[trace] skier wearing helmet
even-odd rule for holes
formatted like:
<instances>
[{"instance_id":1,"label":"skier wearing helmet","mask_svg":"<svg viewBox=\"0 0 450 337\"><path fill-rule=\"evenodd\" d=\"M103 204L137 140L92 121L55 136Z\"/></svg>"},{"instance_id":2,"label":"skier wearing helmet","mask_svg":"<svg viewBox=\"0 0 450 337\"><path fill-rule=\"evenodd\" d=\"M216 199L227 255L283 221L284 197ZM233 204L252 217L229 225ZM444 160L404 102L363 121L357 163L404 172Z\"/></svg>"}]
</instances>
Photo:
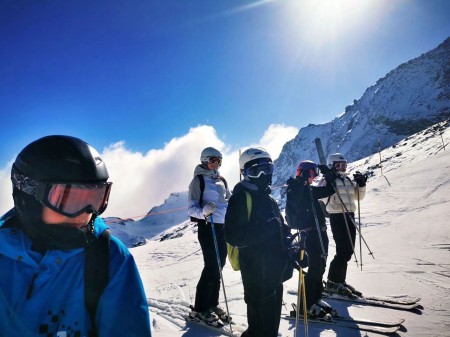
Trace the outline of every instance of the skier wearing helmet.
<instances>
[{"instance_id":1,"label":"skier wearing helmet","mask_svg":"<svg viewBox=\"0 0 450 337\"><path fill-rule=\"evenodd\" d=\"M235 186L228 207L225 218L225 240L231 245L239 248L239 261L244 290L244 299L247 305L247 311L248 329L240 336L247 337L277 337L282 304L283 282L291 277L293 268L289 258L288 245L289 228L285 225L277 203L270 195L273 169L272 157L262 148L250 148L243 152L239 159L240 168L244 179ZM247 192L251 197L251 211L247 209Z\"/></svg>"},{"instance_id":2,"label":"skier wearing helmet","mask_svg":"<svg viewBox=\"0 0 450 337\"><path fill-rule=\"evenodd\" d=\"M327 160L327 165L332 174L332 180L323 178L318 185L331 184L335 188L336 192L332 197L322 199L326 205L326 209L329 214L330 220L330 224L334 240L336 244L336 253L329 266L328 277L325 290L330 293L335 293L347 296L361 296L360 292L346 282L347 270L348 263L353 255L356 235L355 218L354 213L356 209L355 201L359 199L361 200L365 197L367 176L362 174L358 170L354 175L354 182L349 178L346 172L347 166L347 161L344 155L340 153L334 153L329 156Z\"/></svg>"},{"instance_id":3,"label":"skier wearing helmet","mask_svg":"<svg viewBox=\"0 0 450 337\"><path fill-rule=\"evenodd\" d=\"M132 336L151 336L149 314L146 297L138 270L132 256L127 249L117 238L110 236L108 240L103 239L108 227L99 216L107 207L111 184L105 163L94 148L79 138L55 135L41 138L29 144L20 152L12 166L11 177L13 185L14 208L0 219L0 269L2 273L0 280L0 317L1 335L8 336L69 336L109 336L113 337ZM88 252L103 242L108 243L104 251L95 250L105 256L105 265L97 266L106 275L97 275L93 269L87 267L95 256ZM91 280L97 276L104 277L106 282L99 287L97 282ZM96 303L92 306L94 296Z\"/></svg>"},{"instance_id":4,"label":"skier wearing helmet","mask_svg":"<svg viewBox=\"0 0 450 337\"><path fill-rule=\"evenodd\" d=\"M226 243L224 239L223 227L226 209L231 194L227 187L226 180L220 176L219 169L222 162L222 154L216 149L212 147L207 147L201 152L200 163L194 170L194 177L189 185L188 200L188 213L191 217L191 221L198 223L198 239L203 253L204 267L196 289L195 304L190 316L199 318L209 323L222 319L227 319L227 313L219 304L220 280L220 275L211 225L211 220L210 216L212 215L217 242L221 268L225 265L227 253Z\"/></svg>"},{"instance_id":5,"label":"skier wearing helmet","mask_svg":"<svg viewBox=\"0 0 450 337\"><path fill-rule=\"evenodd\" d=\"M298 165L295 178L289 178L287 182L286 211L286 219L290 228L299 230L306 239L306 250L308 258L308 271L305 277L306 299L306 307L308 311L308 315L317 318L323 318L328 314L332 314L333 309L325 302L321 300L323 288L322 278L325 271L328 251L328 237L326 231L325 217L320 206L318 199L324 198L332 195L335 191L331 184L324 187L312 186L311 185L319 172L317 164L309 160L304 160ZM302 312L304 299L302 296L299 310Z\"/></svg>"}]
</instances>

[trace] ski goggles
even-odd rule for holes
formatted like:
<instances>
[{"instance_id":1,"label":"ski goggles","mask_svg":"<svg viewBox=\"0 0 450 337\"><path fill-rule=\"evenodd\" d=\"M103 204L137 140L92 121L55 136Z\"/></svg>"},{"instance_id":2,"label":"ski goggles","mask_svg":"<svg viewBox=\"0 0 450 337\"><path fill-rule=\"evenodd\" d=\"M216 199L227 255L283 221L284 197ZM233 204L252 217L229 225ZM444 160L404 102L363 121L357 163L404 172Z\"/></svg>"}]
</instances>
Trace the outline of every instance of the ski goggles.
<instances>
[{"instance_id":1,"label":"ski goggles","mask_svg":"<svg viewBox=\"0 0 450 337\"><path fill-rule=\"evenodd\" d=\"M208 163L211 164L216 164L220 166L222 162L222 158L218 157L208 157Z\"/></svg>"},{"instance_id":2,"label":"ski goggles","mask_svg":"<svg viewBox=\"0 0 450 337\"><path fill-rule=\"evenodd\" d=\"M347 166L347 162L345 161L338 161L333 163L333 167L338 171L342 171L342 172L346 171Z\"/></svg>"},{"instance_id":3,"label":"ski goggles","mask_svg":"<svg viewBox=\"0 0 450 337\"><path fill-rule=\"evenodd\" d=\"M264 162L266 163L258 163L251 166L245 169L244 174L244 176L247 176L251 178L259 178L262 174L267 175L269 175L273 174L274 167L273 163L269 162Z\"/></svg>"},{"instance_id":4,"label":"ski goggles","mask_svg":"<svg viewBox=\"0 0 450 337\"><path fill-rule=\"evenodd\" d=\"M319 170L317 166L314 167L316 168L311 168L304 172L308 172L309 177L317 177L319 174ZM296 177L300 177L302 175L302 171L300 167L298 167L296 173Z\"/></svg>"},{"instance_id":5,"label":"ski goggles","mask_svg":"<svg viewBox=\"0 0 450 337\"><path fill-rule=\"evenodd\" d=\"M310 169L308 170L309 174L309 177L314 178L318 176L319 175L319 171L317 167L316 169Z\"/></svg>"},{"instance_id":6,"label":"ski goggles","mask_svg":"<svg viewBox=\"0 0 450 337\"><path fill-rule=\"evenodd\" d=\"M90 213L102 214L107 208L112 182L104 182L88 184L82 183L78 184L66 183L42 182L28 177L21 173L13 167L12 174L12 178L13 186L19 190L32 196L41 203L56 212L68 217L75 217L85 212Z\"/></svg>"}]
</instances>

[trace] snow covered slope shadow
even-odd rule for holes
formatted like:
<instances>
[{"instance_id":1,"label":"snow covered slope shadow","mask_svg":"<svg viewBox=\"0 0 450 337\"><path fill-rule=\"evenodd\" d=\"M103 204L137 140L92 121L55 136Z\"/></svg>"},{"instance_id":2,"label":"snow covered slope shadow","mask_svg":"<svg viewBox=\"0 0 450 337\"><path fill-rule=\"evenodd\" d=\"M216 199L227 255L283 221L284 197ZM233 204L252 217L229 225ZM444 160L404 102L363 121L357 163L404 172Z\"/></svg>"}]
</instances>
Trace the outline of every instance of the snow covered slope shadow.
<instances>
[{"instance_id":1,"label":"snow covered slope shadow","mask_svg":"<svg viewBox=\"0 0 450 337\"><path fill-rule=\"evenodd\" d=\"M368 295L394 295L405 294L421 298L423 309L411 312L354 304L338 301L329 301L344 316L380 320L406 320L396 336L419 337L448 337L448 327L450 323L450 230L448 223L450 216L450 147L437 151L442 144L440 135L429 129L406 139L382 152L384 178L380 173L378 154L351 164L350 170L374 171L367 184L367 196L361 203L361 216L362 232L375 257L371 258L363 244L362 261L363 265L362 272L353 261L349 263L348 282ZM183 321L184 307L193 302L197 283L203 266L203 261L196 235L196 228L186 221L169 230L164 234L179 232L170 239L170 235L163 241L149 240L146 245L131 249L140 270L151 306L153 336L157 337L218 336L209 330L198 326L189 326ZM234 272L227 263L223 272L230 311L239 326L246 326L246 307L243 297L243 290L239 272ZM360 331L343 327L315 324L309 326L309 336L331 337L382 336L377 333ZM283 314L288 314L291 303L297 300L291 292L296 289L298 275L295 271L293 278L285 283ZM292 336L295 322L282 320L280 326L280 336ZM443 138L447 143L450 139L450 129L447 124L443 129ZM330 260L334 253L334 244L330 231ZM304 326L300 325L299 335L304 336ZM358 242L356 254L360 263ZM224 305L222 292L220 302Z\"/></svg>"}]
</instances>

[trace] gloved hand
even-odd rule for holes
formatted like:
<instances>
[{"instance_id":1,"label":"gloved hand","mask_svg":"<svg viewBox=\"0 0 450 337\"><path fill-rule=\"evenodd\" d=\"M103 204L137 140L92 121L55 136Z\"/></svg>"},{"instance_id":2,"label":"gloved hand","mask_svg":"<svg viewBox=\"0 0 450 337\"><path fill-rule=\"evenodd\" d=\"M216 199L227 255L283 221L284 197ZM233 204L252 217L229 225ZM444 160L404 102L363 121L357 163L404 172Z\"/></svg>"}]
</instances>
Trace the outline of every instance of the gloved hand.
<instances>
[{"instance_id":1,"label":"gloved hand","mask_svg":"<svg viewBox=\"0 0 450 337\"><path fill-rule=\"evenodd\" d=\"M203 206L203 210L202 211L204 216L207 218L215 211L216 207L215 203L210 201L209 201Z\"/></svg>"},{"instance_id":2,"label":"gloved hand","mask_svg":"<svg viewBox=\"0 0 450 337\"><path fill-rule=\"evenodd\" d=\"M357 172L354 175L353 173L354 180L358 185L360 187L364 187L368 178L367 174L363 174L359 171L355 171Z\"/></svg>"},{"instance_id":3,"label":"gloved hand","mask_svg":"<svg viewBox=\"0 0 450 337\"><path fill-rule=\"evenodd\" d=\"M333 184L338 175L336 170L335 169L331 169L326 165L318 165L318 167L320 171L324 177L326 182L329 184Z\"/></svg>"},{"instance_id":4,"label":"gloved hand","mask_svg":"<svg viewBox=\"0 0 450 337\"><path fill-rule=\"evenodd\" d=\"M299 244L297 243L292 245L288 248L289 252L289 256L292 263L295 269L299 270L300 268L304 268L308 267L308 256L304 248L301 248ZM303 250L303 259L301 259L300 253L302 249Z\"/></svg>"},{"instance_id":5,"label":"gloved hand","mask_svg":"<svg viewBox=\"0 0 450 337\"><path fill-rule=\"evenodd\" d=\"M332 171L327 165L319 164L318 167L320 171L323 174L321 175L325 175L329 173L330 173L331 175Z\"/></svg>"}]
</instances>

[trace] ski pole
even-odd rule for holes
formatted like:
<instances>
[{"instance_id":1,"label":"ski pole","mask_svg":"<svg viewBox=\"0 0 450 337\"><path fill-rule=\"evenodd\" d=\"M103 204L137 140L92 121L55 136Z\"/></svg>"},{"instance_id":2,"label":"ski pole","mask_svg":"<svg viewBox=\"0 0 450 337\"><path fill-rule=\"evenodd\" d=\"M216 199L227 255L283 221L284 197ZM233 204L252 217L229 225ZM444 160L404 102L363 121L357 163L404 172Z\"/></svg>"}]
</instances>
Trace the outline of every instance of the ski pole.
<instances>
[{"instance_id":1,"label":"ski pole","mask_svg":"<svg viewBox=\"0 0 450 337\"><path fill-rule=\"evenodd\" d=\"M342 207L343 208L345 213L349 214L350 213L347 208L342 199L339 193L335 187L336 193L336 194L341 203ZM369 255L372 255L373 258L375 259L375 258L366 241L362 235L360 231L359 232L359 236L360 234L361 238L369 251ZM357 231L358 229L358 228L353 218L350 216L349 218L351 219L352 223L356 229ZM336 186L337 185L333 186L336 187Z\"/></svg>"},{"instance_id":2,"label":"ski pole","mask_svg":"<svg viewBox=\"0 0 450 337\"><path fill-rule=\"evenodd\" d=\"M360 206L360 194L359 187L358 185L357 191L358 203L357 201L358 207L358 219L359 233L361 233L361 223ZM361 272L362 270L363 263L362 260L362 242L361 235L359 235L360 256L360 262Z\"/></svg>"},{"instance_id":3,"label":"ski pole","mask_svg":"<svg viewBox=\"0 0 450 337\"><path fill-rule=\"evenodd\" d=\"M316 227L320 242L322 253L322 258L324 258L325 262L327 259L327 254L326 254L322 238L319 221L318 218L316 209L314 203L314 199L311 186L308 183L308 187L310 195L312 208L315 221Z\"/></svg>"},{"instance_id":4,"label":"ski pole","mask_svg":"<svg viewBox=\"0 0 450 337\"><path fill-rule=\"evenodd\" d=\"M306 306L306 292L304 282L303 272L303 268L299 265L299 275L298 284L297 297L296 314L295 333L295 337L297 337L298 332L299 314L301 298L303 298L303 311L305 330L305 337L309 336L308 330L308 326ZM299 252L300 256L300 261L302 261L304 257L304 251L302 248ZM300 244L301 246L301 241L302 239L300 235L300 237Z\"/></svg>"},{"instance_id":5,"label":"ski pole","mask_svg":"<svg viewBox=\"0 0 450 337\"><path fill-rule=\"evenodd\" d=\"M343 207L342 206L342 211L346 228L348 236L350 242L357 267L359 267L358 262L355 251L354 246L354 242L352 239L348 223L347 216L352 217L347 213L345 212Z\"/></svg>"},{"instance_id":6,"label":"ski pole","mask_svg":"<svg viewBox=\"0 0 450 337\"><path fill-rule=\"evenodd\" d=\"M221 280L224 297L226 306L227 314L230 320L230 324L229 325L231 334L233 335L233 333L231 321L231 317L229 311L228 304L225 287L222 271L222 267L220 259L220 254L219 252L217 239L215 229L213 218L212 214L209 215L210 219L215 249L218 265L219 272Z\"/></svg>"},{"instance_id":7,"label":"ski pole","mask_svg":"<svg viewBox=\"0 0 450 337\"><path fill-rule=\"evenodd\" d=\"M304 300L303 303L304 320L305 330L305 337L309 337L308 317L307 309L306 296L306 295L305 276L303 272L302 273L302 295ZM303 250L302 253L302 257L303 259L304 252Z\"/></svg>"}]
</instances>

